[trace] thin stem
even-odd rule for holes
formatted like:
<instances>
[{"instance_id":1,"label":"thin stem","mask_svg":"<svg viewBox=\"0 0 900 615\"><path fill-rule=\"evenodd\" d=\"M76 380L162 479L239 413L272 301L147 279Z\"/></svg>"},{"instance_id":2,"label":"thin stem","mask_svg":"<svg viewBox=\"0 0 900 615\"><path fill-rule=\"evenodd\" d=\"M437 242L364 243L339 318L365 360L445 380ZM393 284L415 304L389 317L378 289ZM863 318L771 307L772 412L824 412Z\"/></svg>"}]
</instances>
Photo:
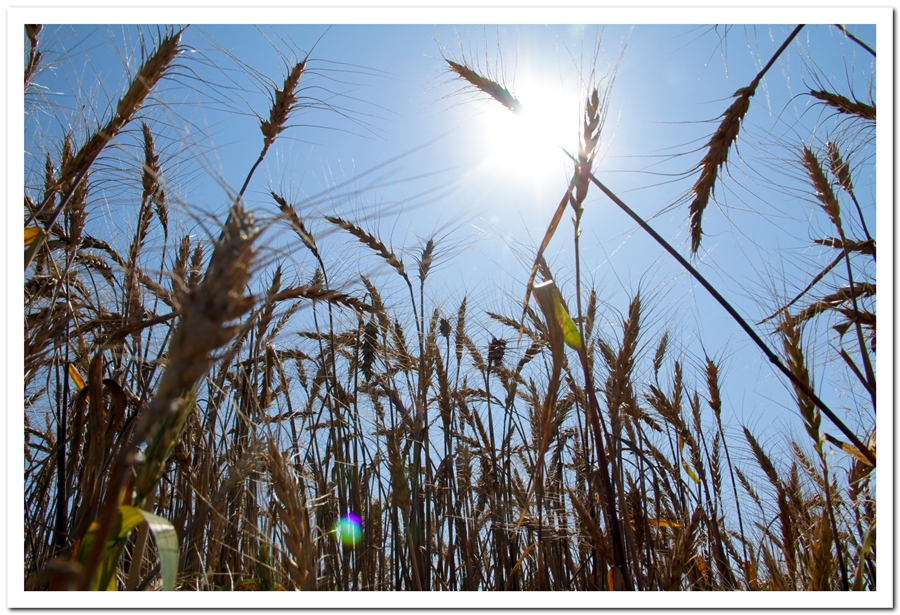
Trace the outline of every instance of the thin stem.
<instances>
[{"instance_id":1,"label":"thin stem","mask_svg":"<svg viewBox=\"0 0 900 615\"><path fill-rule=\"evenodd\" d=\"M823 466L823 473L825 493L828 513L831 529L842 581L843 591L850 591L847 571L843 555L842 547L837 528L829 481L827 461L825 456L822 452L820 443L819 451Z\"/></svg>"},{"instance_id":2,"label":"thin stem","mask_svg":"<svg viewBox=\"0 0 900 615\"><path fill-rule=\"evenodd\" d=\"M855 36L846 30L844 26L840 24L835 24L835 28L836 27L843 32L846 36L869 52L873 57L876 57L876 52L870 47L865 43Z\"/></svg>"}]
</instances>

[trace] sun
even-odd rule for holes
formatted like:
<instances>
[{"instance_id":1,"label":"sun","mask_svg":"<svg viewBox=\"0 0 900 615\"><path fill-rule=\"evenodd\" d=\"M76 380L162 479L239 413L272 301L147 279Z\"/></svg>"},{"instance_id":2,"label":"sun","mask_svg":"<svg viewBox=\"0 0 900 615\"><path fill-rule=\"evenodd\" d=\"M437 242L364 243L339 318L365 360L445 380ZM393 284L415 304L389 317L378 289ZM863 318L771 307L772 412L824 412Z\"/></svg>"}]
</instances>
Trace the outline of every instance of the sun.
<instances>
[{"instance_id":1,"label":"sun","mask_svg":"<svg viewBox=\"0 0 900 615\"><path fill-rule=\"evenodd\" d=\"M515 84L515 95L522 105L521 113L514 113L499 105L493 105L482 115L481 140L481 150L490 169L504 177L530 181L539 184L554 181L571 174L572 164L562 148L573 154L577 153L580 118L579 114L580 102L576 93L558 82L528 79Z\"/></svg>"}]
</instances>

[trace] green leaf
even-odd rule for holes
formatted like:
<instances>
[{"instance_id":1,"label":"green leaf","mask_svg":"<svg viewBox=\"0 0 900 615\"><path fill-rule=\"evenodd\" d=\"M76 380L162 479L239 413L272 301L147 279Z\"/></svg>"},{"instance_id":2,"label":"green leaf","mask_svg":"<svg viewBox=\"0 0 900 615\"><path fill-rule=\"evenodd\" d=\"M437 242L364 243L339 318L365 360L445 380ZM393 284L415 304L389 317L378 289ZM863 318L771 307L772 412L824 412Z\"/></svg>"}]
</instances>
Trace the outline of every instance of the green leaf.
<instances>
[{"instance_id":1,"label":"green leaf","mask_svg":"<svg viewBox=\"0 0 900 615\"><path fill-rule=\"evenodd\" d=\"M95 590L116 591L115 572L121 552L121 550L132 530L143 522L143 517L131 514L126 510L132 507L120 506L117 510L112 529L109 533L109 537L104 545L102 554L97 572L92 580L91 589ZM80 545L76 560L83 565L87 560L92 550L100 525L95 520L89 527Z\"/></svg>"},{"instance_id":2,"label":"green leaf","mask_svg":"<svg viewBox=\"0 0 900 615\"><path fill-rule=\"evenodd\" d=\"M550 334L551 348L556 352L562 352L561 346L557 349L553 346L559 346L560 340L571 348L579 351L582 347L581 337L576 325L569 315L567 308L558 289L552 280L548 280L543 283L534 286L534 294L547 321Z\"/></svg>"},{"instance_id":3,"label":"green leaf","mask_svg":"<svg viewBox=\"0 0 900 615\"><path fill-rule=\"evenodd\" d=\"M576 325L569 315L564 304L563 305L561 297L557 303L557 316L561 321L565 343L571 348L579 351L582 347L581 337Z\"/></svg>"},{"instance_id":4,"label":"green leaf","mask_svg":"<svg viewBox=\"0 0 900 615\"><path fill-rule=\"evenodd\" d=\"M123 515L139 515L141 519L147 522L156 542L160 558L163 587L165 591L173 591L178 568L178 552L179 548L177 534L171 522L159 516L144 510L129 506L121 506L119 510L123 510Z\"/></svg>"}]
</instances>

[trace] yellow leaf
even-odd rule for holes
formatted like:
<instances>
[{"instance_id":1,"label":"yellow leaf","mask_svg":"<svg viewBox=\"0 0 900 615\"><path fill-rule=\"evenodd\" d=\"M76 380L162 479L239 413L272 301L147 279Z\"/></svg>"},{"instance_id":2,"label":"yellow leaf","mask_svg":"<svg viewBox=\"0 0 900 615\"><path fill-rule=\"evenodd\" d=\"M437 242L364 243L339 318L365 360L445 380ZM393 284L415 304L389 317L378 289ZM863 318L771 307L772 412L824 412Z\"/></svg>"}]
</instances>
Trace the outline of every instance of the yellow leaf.
<instances>
[{"instance_id":1,"label":"yellow leaf","mask_svg":"<svg viewBox=\"0 0 900 615\"><path fill-rule=\"evenodd\" d=\"M682 465L688 475L695 483L699 484L700 480L697 476L693 470L688 464L686 460L682 460Z\"/></svg>"},{"instance_id":2,"label":"yellow leaf","mask_svg":"<svg viewBox=\"0 0 900 615\"><path fill-rule=\"evenodd\" d=\"M558 317L562 319L562 323L565 343L571 348L575 350L579 350L583 347L581 337L576 325L569 315L561 299L557 304Z\"/></svg>"},{"instance_id":3,"label":"yellow leaf","mask_svg":"<svg viewBox=\"0 0 900 615\"><path fill-rule=\"evenodd\" d=\"M688 475L695 483L699 484L700 480L699 479L693 470L684 458L683 452L685 441L680 434L678 437L678 442L679 456L681 457L682 465Z\"/></svg>"},{"instance_id":4,"label":"yellow leaf","mask_svg":"<svg viewBox=\"0 0 900 615\"><path fill-rule=\"evenodd\" d=\"M702 575L704 581L708 581L707 572L707 568L703 559L699 556L694 556L694 562L696 566Z\"/></svg>"},{"instance_id":5,"label":"yellow leaf","mask_svg":"<svg viewBox=\"0 0 900 615\"><path fill-rule=\"evenodd\" d=\"M654 527L673 528L682 528L683 526L675 522L664 519L648 519L648 523Z\"/></svg>"},{"instance_id":6,"label":"yellow leaf","mask_svg":"<svg viewBox=\"0 0 900 615\"><path fill-rule=\"evenodd\" d=\"M75 384L79 390L84 389L86 385L84 380L78 371L75 367L73 363L69 362L67 365L68 373L70 377Z\"/></svg>"},{"instance_id":7,"label":"yellow leaf","mask_svg":"<svg viewBox=\"0 0 900 615\"><path fill-rule=\"evenodd\" d=\"M516 571L537 543L531 543L524 551L517 562L508 576L510 580L511 580ZM507 583L507 590L509 586L509 580Z\"/></svg>"},{"instance_id":8,"label":"yellow leaf","mask_svg":"<svg viewBox=\"0 0 900 615\"><path fill-rule=\"evenodd\" d=\"M832 444L855 458L866 466L873 467L872 463L865 456L857 447L849 443L840 440L834 437L829 434L825 433L824 438ZM869 450L874 458L875 454L875 449L869 445Z\"/></svg>"},{"instance_id":9,"label":"yellow leaf","mask_svg":"<svg viewBox=\"0 0 900 615\"><path fill-rule=\"evenodd\" d=\"M856 459L868 466L873 467L871 462L853 445L849 443L844 442L841 446L842 450L853 456ZM875 452L870 449L870 451L874 458Z\"/></svg>"},{"instance_id":10,"label":"yellow leaf","mask_svg":"<svg viewBox=\"0 0 900 615\"><path fill-rule=\"evenodd\" d=\"M100 590L115 590L115 574L119 559L119 549L127 539L134 528L144 521L140 514L134 514L132 507L120 506L117 510L107 539L104 545L99 567L91 582L91 589L95 591ZM93 521L81 543L76 555L76 561L85 564L93 549L96 536L100 528L99 521Z\"/></svg>"},{"instance_id":11,"label":"yellow leaf","mask_svg":"<svg viewBox=\"0 0 900 615\"><path fill-rule=\"evenodd\" d=\"M24 227L24 246L26 247L30 245L39 237L43 234L43 230L38 227Z\"/></svg>"}]
</instances>

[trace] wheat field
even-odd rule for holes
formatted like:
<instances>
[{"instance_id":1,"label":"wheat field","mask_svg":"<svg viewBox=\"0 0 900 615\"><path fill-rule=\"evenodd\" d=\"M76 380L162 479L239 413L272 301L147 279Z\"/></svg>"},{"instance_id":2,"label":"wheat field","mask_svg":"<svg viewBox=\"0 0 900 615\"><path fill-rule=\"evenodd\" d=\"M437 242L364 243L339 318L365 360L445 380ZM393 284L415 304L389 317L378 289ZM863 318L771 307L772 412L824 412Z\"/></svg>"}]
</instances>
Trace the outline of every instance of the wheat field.
<instances>
[{"instance_id":1,"label":"wheat field","mask_svg":"<svg viewBox=\"0 0 900 615\"><path fill-rule=\"evenodd\" d=\"M615 51L610 63L581 72L564 179L534 219L529 243L490 243L513 253L508 292L469 291L446 282L469 249L468 225L455 223L443 189L464 190L469 176L450 170L403 208L387 202L394 185L416 194L417 156L441 159L444 139L400 157L403 173L392 175L393 160L327 174L323 190L287 165L308 140L313 157L331 130L355 137L361 156L390 110L372 112L346 84L358 78L391 89L393 66L331 64L322 47L342 30L319 28L322 41L292 39L287 26L257 29L281 60L273 67L245 63L240 37L202 26L85 27L26 24L23 31L25 154L24 176L23 519L22 573L26 593L65 590L468 592L542 591L735 592L861 591L876 595L876 43L858 26L697 27L675 42L722 50L733 40L752 41L753 69L734 59L728 90L697 101L699 125L702 141L647 144L645 153L684 170L674 180L636 169L626 179L668 194L654 215L606 169L618 84L627 82L630 47ZM516 88L515 56L525 45L497 51L490 33L475 32L476 51L463 38L435 42L429 61L435 79L421 90L429 107L476 123L482 110L516 118L529 104ZM625 246L637 241L672 284L645 283L641 263L617 270L616 254L599 256L592 243L601 206ZM752 286L723 254L752 254L781 231L790 255L757 267L769 287ZM817 36L834 45L848 80L829 80ZM93 52L117 48L121 76L90 70ZM727 339L688 328L709 311L728 320ZM739 411L770 404L781 410L774 428ZM782 100L777 86L798 64L806 77ZM227 160L214 143L241 142L242 158ZM614 298L600 265L627 279ZM750 401L728 386L758 375ZM406 236L392 232L408 212L421 224ZM738 219L747 214L767 225L764 237ZM730 349L755 357L749 369ZM207 123L214 108L226 123Z\"/></svg>"}]
</instances>

